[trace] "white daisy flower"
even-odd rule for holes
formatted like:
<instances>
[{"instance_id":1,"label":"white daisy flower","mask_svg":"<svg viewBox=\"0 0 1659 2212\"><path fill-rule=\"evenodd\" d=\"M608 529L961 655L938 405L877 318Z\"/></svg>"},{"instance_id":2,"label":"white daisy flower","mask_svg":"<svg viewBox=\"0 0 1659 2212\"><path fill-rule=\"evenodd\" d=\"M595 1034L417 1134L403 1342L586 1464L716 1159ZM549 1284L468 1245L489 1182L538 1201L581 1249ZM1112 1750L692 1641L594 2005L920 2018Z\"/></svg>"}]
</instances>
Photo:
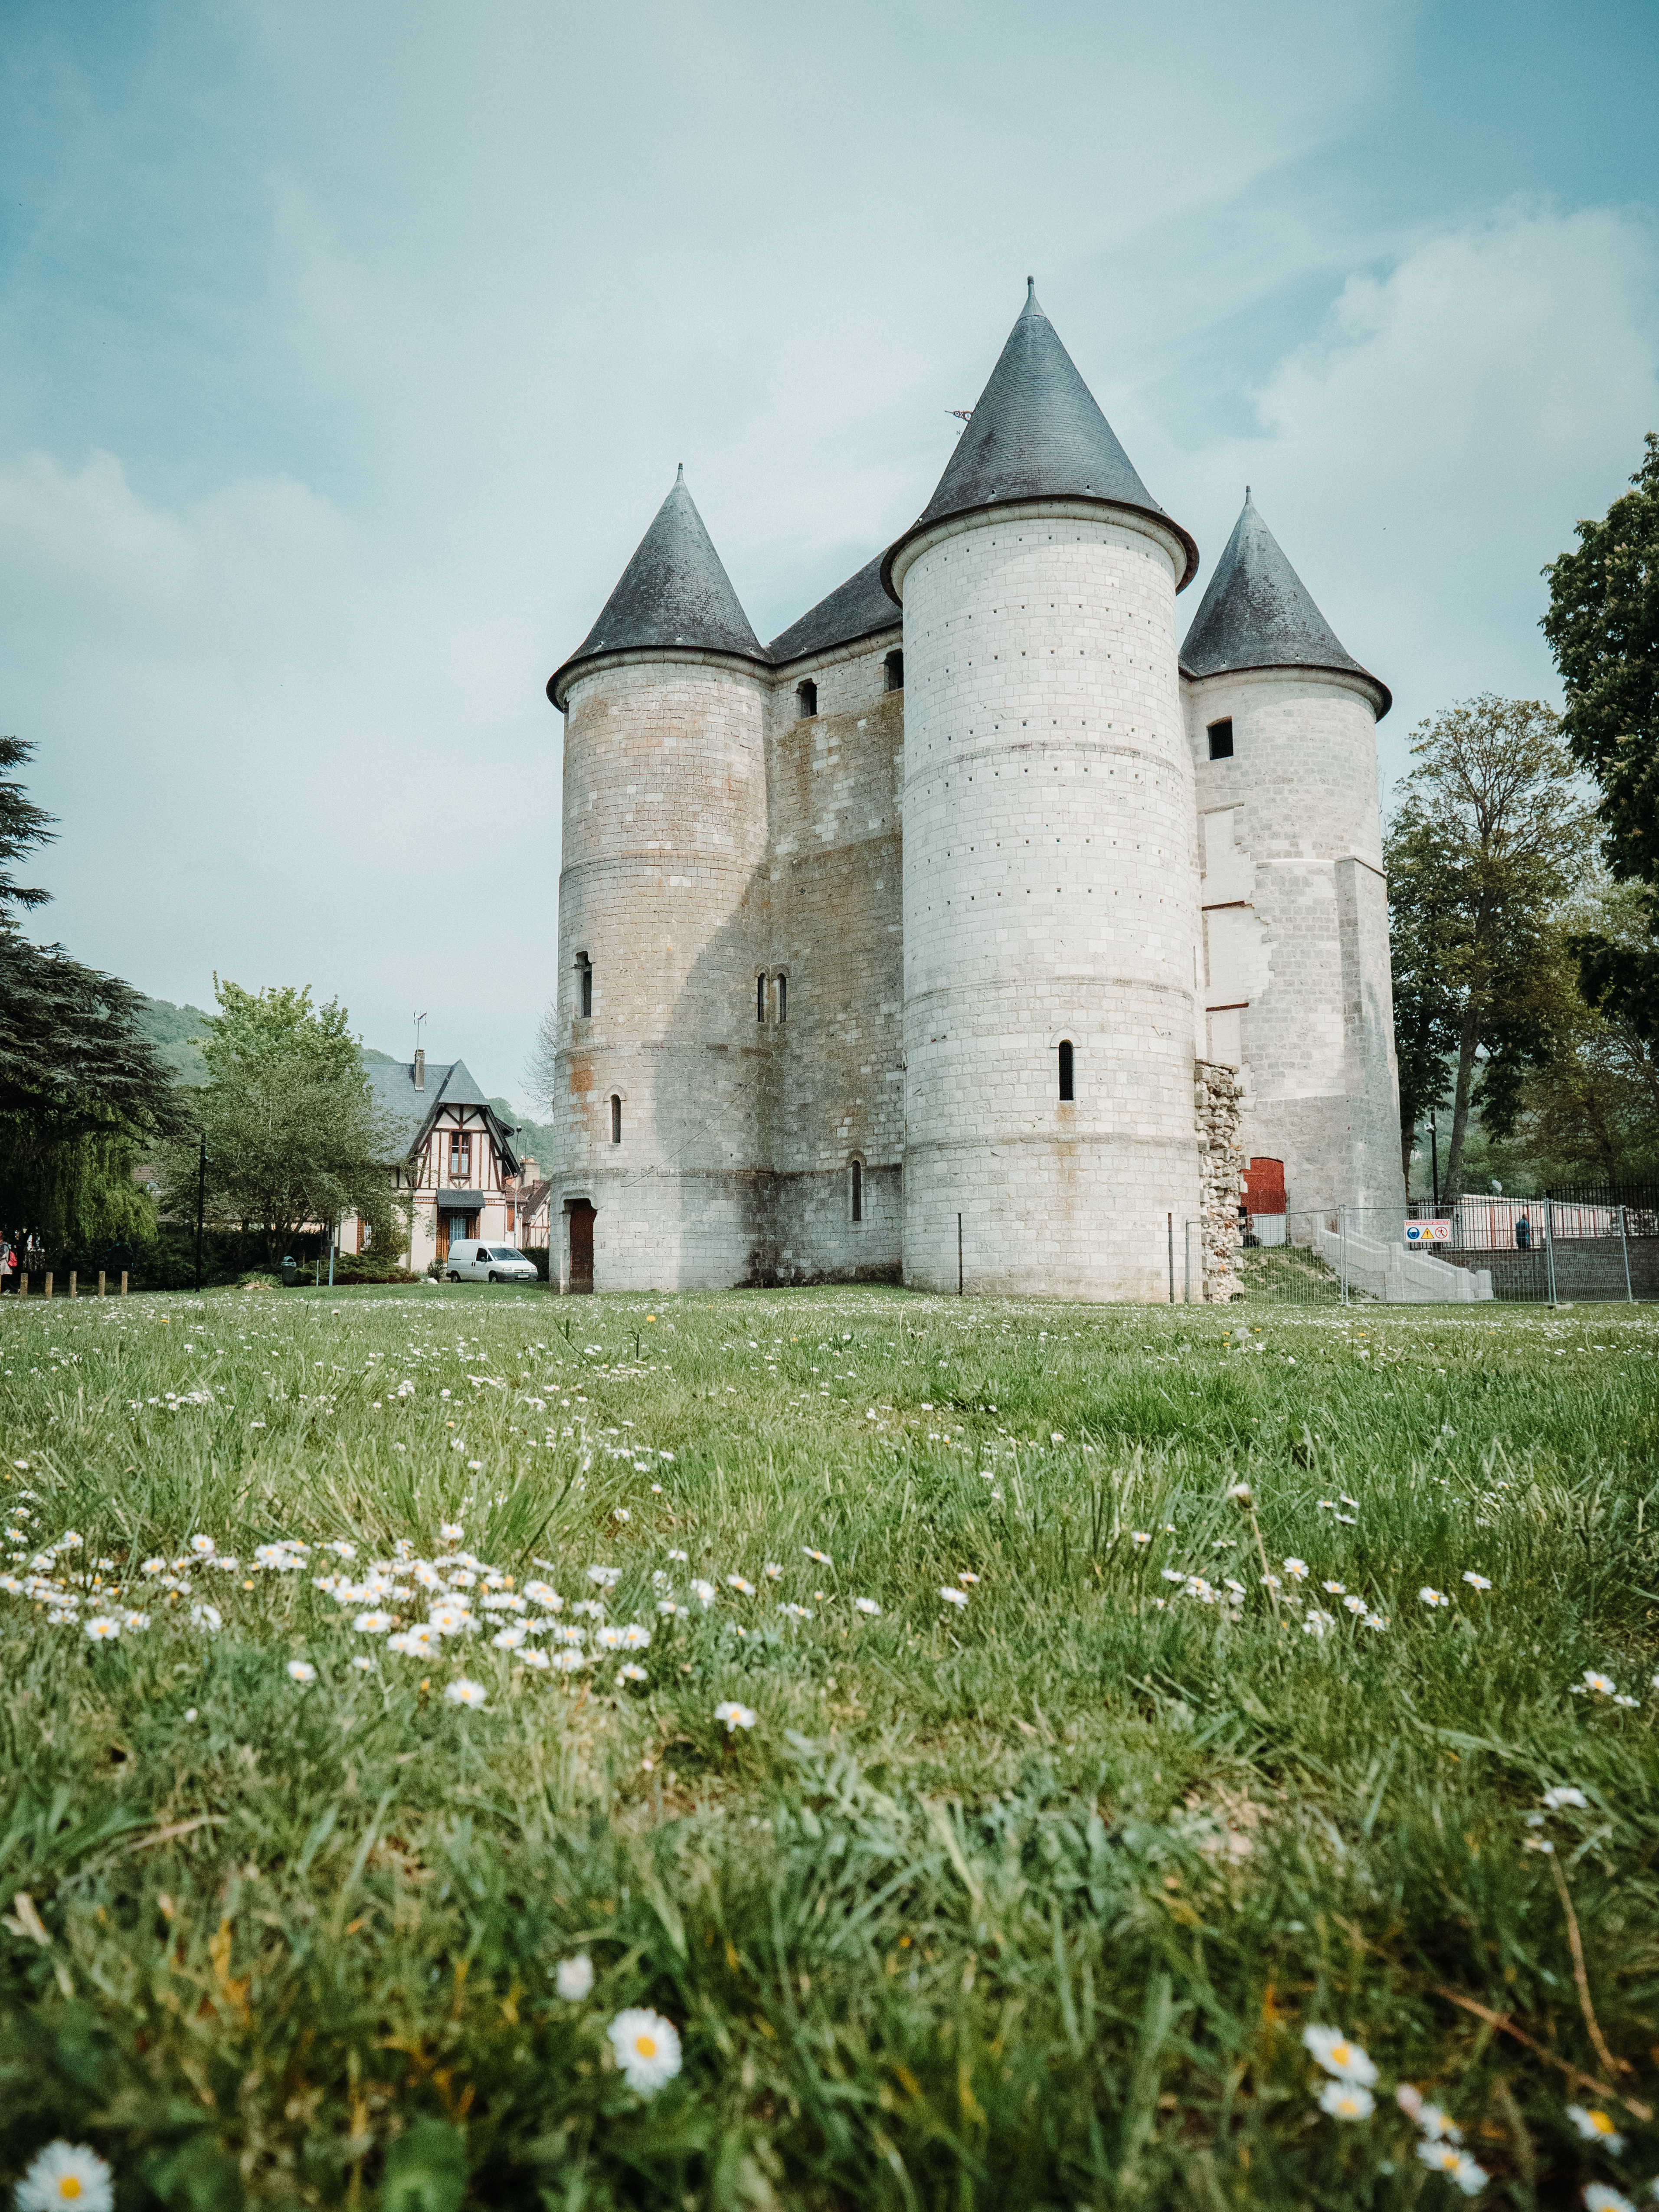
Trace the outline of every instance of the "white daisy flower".
<instances>
[{"instance_id":1,"label":"white daisy flower","mask_svg":"<svg viewBox=\"0 0 1659 2212\"><path fill-rule=\"evenodd\" d=\"M940 1586L937 1594L945 1601L958 1608L965 1608L969 1602L967 1591L954 1586Z\"/></svg>"},{"instance_id":2,"label":"white daisy flower","mask_svg":"<svg viewBox=\"0 0 1659 2212\"><path fill-rule=\"evenodd\" d=\"M446 1522L440 1524L439 1534L441 1540L448 1544L459 1543L465 1537L465 1525L458 1522Z\"/></svg>"},{"instance_id":3,"label":"white daisy flower","mask_svg":"<svg viewBox=\"0 0 1659 2212\"><path fill-rule=\"evenodd\" d=\"M382 1611L369 1611L357 1614L351 1624L356 1632L377 1635L387 1633L393 1627L394 1617L392 1613Z\"/></svg>"},{"instance_id":4,"label":"white daisy flower","mask_svg":"<svg viewBox=\"0 0 1659 2212\"><path fill-rule=\"evenodd\" d=\"M1304 1632L1317 1639L1324 1637L1335 1624L1334 1617L1321 1609L1312 1609L1302 1623Z\"/></svg>"},{"instance_id":5,"label":"white daisy flower","mask_svg":"<svg viewBox=\"0 0 1659 2212\"><path fill-rule=\"evenodd\" d=\"M1566 2108L1566 2115L1583 2140L1598 2142L1614 2155L1625 2148L1625 2136L1618 2131L1611 2117L1604 2111L1598 2108L1571 2105Z\"/></svg>"},{"instance_id":6,"label":"white daisy flower","mask_svg":"<svg viewBox=\"0 0 1659 2212\"><path fill-rule=\"evenodd\" d=\"M1584 1690L1599 1694L1612 1696L1614 1692L1616 1686L1612 1679L1587 1668L1583 1673L1580 1686Z\"/></svg>"},{"instance_id":7,"label":"white daisy flower","mask_svg":"<svg viewBox=\"0 0 1659 2212\"><path fill-rule=\"evenodd\" d=\"M1488 2178L1481 2169L1449 2140L1425 2137L1416 2145L1416 2155L1423 2165L1452 2180L1465 2194L1474 2195Z\"/></svg>"},{"instance_id":8,"label":"white daisy flower","mask_svg":"<svg viewBox=\"0 0 1659 2212\"><path fill-rule=\"evenodd\" d=\"M1462 1582L1478 1591L1490 1590L1493 1587L1490 1579L1473 1571L1465 1571L1462 1577Z\"/></svg>"},{"instance_id":9,"label":"white daisy flower","mask_svg":"<svg viewBox=\"0 0 1659 2212\"><path fill-rule=\"evenodd\" d=\"M521 1651L520 1655L520 1663L538 1671L546 1671L552 1663L546 1651L532 1648Z\"/></svg>"},{"instance_id":10,"label":"white daisy flower","mask_svg":"<svg viewBox=\"0 0 1659 2212\"><path fill-rule=\"evenodd\" d=\"M1138 1548L1144 1547L1152 1541L1150 1532L1136 1530L1131 1532L1132 1544Z\"/></svg>"},{"instance_id":11,"label":"white daisy flower","mask_svg":"<svg viewBox=\"0 0 1659 2212\"><path fill-rule=\"evenodd\" d=\"M1318 2102L1322 2110L1330 2116L1350 2121L1358 2121L1369 2118L1375 2110L1375 2100L1369 2089L1346 2081L1333 2079L1325 2082L1319 2094Z\"/></svg>"},{"instance_id":12,"label":"white daisy flower","mask_svg":"<svg viewBox=\"0 0 1659 2212\"><path fill-rule=\"evenodd\" d=\"M305 1686L316 1680L316 1668L311 1663L300 1659L287 1662L286 1672L295 1683Z\"/></svg>"},{"instance_id":13,"label":"white daisy flower","mask_svg":"<svg viewBox=\"0 0 1659 2212\"><path fill-rule=\"evenodd\" d=\"M727 1586L742 1595L751 1595L756 1594L756 1586L739 1575L732 1573L725 1578Z\"/></svg>"},{"instance_id":14,"label":"white daisy flower","mask_svg":"<svg viewBox=\"0 0 1659 2212\"><path fill-rule=\"evenodd\" d=\"M878 1601L871 1598L860 1596L854 1600L854 1608L862 1613L873 1617L880 1615L882 1609Z\"/></svg>"},{"instance_id":15,"label":"white daisy flower","mask_svg":"<svg viewBox=\"0 0 1659 2212\"><path fill-rule=\"evenodd\" d=\"M222 1626L222 1618L217 1607L210 1603L193 1603L190 1609L190 1619L191 1626L204 1629L210 1634L218 1633Z\"/></svg>"},{"instance_id":16,"label":"white daisy flower","mask_svg":"<svg viewBox=\"0 0 1659 2212\"><path fill-rule=\"evenodd\" d=\"M606 2030L615 2057L629 2088L648 2097L678 2074L683 2065L679 2035L672 2024L653 2011L645 2008L630 2008L619 2014Z\"/></svg>"},{"instance_id":17,"label":"white daisy flower","mask_svg":"<svg viewBox=\"0 0 1659 2212\"><path fill-rule=\"evenodd\" d=\"M579 1670L588 1663L586 1655L579 1650L565 1647L552 1656L550 1662L555 1670L570 1673Z\"/></svg>"},{"instance_id":18,"label":"white daisy flower","mask_svg":"<svg viewBox=\"0 0 1659 2212\"><path fill-rule=\"evenodd\" d=\"M189 1550L198 1558L205 1559L212 1556L216 1549L216 1540L209 1535L198 1534L190 1539Z\"/></svg>"},{"instance_id":19,"label":"white daisy flower","mask_svg":"<svg viewBox=\"0 0 1659 2212\"><path fill-rule=\"evenodd\" d=\"M726 1700L716 1705L713 1717L726 1725L729 1734L733 1734L739 1728L750 1730L756 1725L758 1717L755 1710L733 1700Z\"/></svg>"},{"instance_id":20,"label":"white daisy flower","mask_svg":"<svg viewBox=\"0 0 1659 2212\"><path fill-rule=\"evenodd\" d=\"M1418 1595L1420 1601L1431 1609L1448 1607L1450 1601L1447 1595L1430 1586L1420 1587Z\"/></svg>"},{"instance_id":21,"label":"white daisy flower","mask_svg":"<svg viewBox=\"0 0 1659 2212\"><path fill-rule=\"evenodd\" d=\"M524 1626L515 1625L499 1631L491 1639L493 1647L503 1650L514 1650L519 1649L526 1641L528 1632Z\"/></svg>"},{"instance_id":22,"label":"white daisy flower","mask_svg":"<svg viewBox=\"0 0 1659 2212\"><path fill-rule=\"evenodd\" d=\"M764 1565L764 1572L767 1578L775 1580L782 1579L783 1569L781 1564L769 1561Z\"/></svg>"},{"instance_id":23,"label":"white daisy flower","mask_svg":"<svg viewBox=\"0 0 1659 2212\"><path fill-rule=\"evenodd\" d=\"M634 1650L648 1648L652 1641L652 1632L641 1623L631 1622L623 1626L619 1632L622 1648Z\"/></svg>"},{"instance_id":24,"label":"white daisy flower","mask_svg":"<svg viewBox=\"0 0 1659 2212\"><path fill-rule=\"evenodd\" d=\"M617 1679L623 1681L643 1682L647 1679L647 1670L637 1663L629 1662L617 1669Z\"/></svg>"},{"instance_id":25,"label":"white daisy flower","mask_svg":"<svg viewBox=\"0 0 1659 2212\"><path fill-rule=\"evenodd\" d=\"M351 1663L355 1669L364 1672L374 1671L375 1663L371 1656L360 1655L352 1660Z\"/></svg>"},{"instance_id":26,"label":"white daisy flower","mask_svg":"<svg viewBox=\"0 0 1659 2212\"><path fill-rule=\"evenodd\" d=\"M804 1555L817 1564L826 1566L833 1565L833 1559L828 1553L807 1546L802 1546Z\"/></svg>"},{"instance_id":27,"label":"white daisy flower","mask_svg":"<svg viewBox=\"0 0 1659 2212\"><path fill-rule=\"evenodd\" d=\"M981 1581L978 1574L965 1570L959 1572L957 1578L958 1583L965 1587L976 1585Z\"/></svg>"},{"instance_id":28,"label":"white daisy flower","mask_svg":"<svg viewBox=\"0 0 1659 2212\"><path fill-rule=\"evenodd\" d=\"M619 1568L595 1564L586 1569L586 1578L599 1588L606 1589L613 1587L621 1579L621 1571Z\"/></svg>"},{"instance_id":29,"label":"white daisy flower","mask_svg":"<svg viewBox=\"0 0 1659 2212\"><path fill-rule=\"evenodd\" d=\"M1587 1801L1583 1791L1575 1786L1559 1785L1553 1786L1544 1792L1540 1802L1547 1809L1556 1810L1569 1807L1579 1809L1587 1809Z\"/></svg>"},{"instance_id":30,"label":"white daisy flower","mask_svg":"<svg viewBox=\"0 0 1659 2212\"><path fill-rule=\"evenodd\" d=\"M1632 2201L1624 2194L1605 2184L1593 2183L1587 2185L1583 2193L1583 2200L1588 2212L1637 2212Z\"/></svg>"},{"instance_id":31,"label":"white daisy flower","mask_svg":"<svg viewBox=\"0 0 1659 2212\"><path fill-rule=\"evenodd\" d=\"M1318 2064L1333 2077L1368 2087L1376 2081L1376 2067L1363 2047L1346 2038L1340 2032L1330 2027L1310 2025L1303 2030L1302 2043Z\"/></svg>"},{"instance_id":32,"label":"white daisy flower","mask_svg":"<svg viewBox=\"0 0 1659 2212\"><path fill-rule=\"evenodd\" d=\"M1284 1559L1282 1564L1285 1571L1295 1580L1299 1582L1307 1577L1309 1571L1306 1562L1297 1557L1291 1556Z\"/></svg>"},{"instance_id":33,"label":"white daisy flower","mask_svg":"<svg viewBox=\"0 0 1659 2212\"><path fill-rule=\"evenodd\" d=\"M47 2212L47 2209L74 2205L78 2212L110 2212L113 2203L111 2167L84 2145L72 2145L60 2139L51 2143L35 2157L15 2187L15 2201L19 2212Z\"/></svg>"},{"instance_id":34,"label":"white daisy flower","mask_svg":"<svg viewBox=\"0 0 1659 2212\"><path fill-rule=\"evenodd\" d=\"M714 1603L717 1595L716 1588L712 1583L702 1578L694 1578L690 1583L690 1587L692 1592L698 1599L705 1610L708 1609Z\"/></svg>"},{"instance_id":35,"label":"white daisy flower","mask_svg":"<svg viewBox=\"0 0 1659 2212\"><path fill-rule=\"evenodd\" d=\"M1250 1485L1243 1481L1230 1486L1226 1494L1231 1498L1242 1504L1249 1504L1252 1501L1253 1494Z\"/></svg>"},{"instance_id":36,"label":"white daisy flower","mask_svg":"<svg viewBox=\"0 0 1659 2212\"><path fill-rule=\"evenodd\" d=\"M1326 1580L1320 1585L1326 1593L1334 1595L1342 1595L1346 1594L1346 1585L1336 1580Z\"/></svg>"},{"instance_id":37,"label":"white daisy flower","mask_svg":"<svg viewBox=\"0 0 1659 2212\"><path fill-rule=\"evenodd\" d=\"M560 1961L555 1972L556 1986L558 1996L568 2002L580 2002L588 1996L593 1985L594 1972L591 1960L586 1954L578 1954Z\"/></svg>"},{"instance_id":38,"label":"white daisy flower","mask_svg":"<svg viewBox=\"0 0 1659 2212\"><path fill-rule=\"evenodd\" d=\"M466 1678L459 1678L447 1685L444 1694L447 1702L469 1709L483 1708L487 1700L487 1692L483 1685Z\"/></svg>"},{"instance_id":39,"label":"white daisy flower","mask_svg":"<svg viewBox=\"0 0 1659 2212\"><path fill-rule=\"evenodd\" d=\"M1364 1614L1367 1610L1366 1601L1356 1595L1351 1595L1345 1597L1343 1601L1345 1609L1357 1616Z\"/></svg>"}]
</instances>

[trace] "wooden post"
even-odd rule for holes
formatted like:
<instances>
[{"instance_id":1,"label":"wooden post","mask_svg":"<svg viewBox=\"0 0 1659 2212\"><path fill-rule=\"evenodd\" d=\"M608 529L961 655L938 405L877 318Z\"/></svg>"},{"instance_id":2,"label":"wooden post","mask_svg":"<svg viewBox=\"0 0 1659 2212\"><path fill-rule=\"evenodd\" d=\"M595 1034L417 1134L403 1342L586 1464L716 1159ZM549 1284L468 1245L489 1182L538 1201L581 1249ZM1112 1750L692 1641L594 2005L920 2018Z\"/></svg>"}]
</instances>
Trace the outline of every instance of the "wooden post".
<instances>
[{"instance_id":1,"label":"wooden post","mask_svg":"<svg viewBox=\"0 0 1659 2212\"><path fill-rule=\"evenodd\" d=\"M29 1278L27 1271L21 1271L19 1277L19 1295L25 1298L28 1296Z\"/></svg>"},{"instance_id":2,"label":"wooden post","mask_svg":"<svg viewBox=\"0 0 1659 2212\"><path fill-rule=\"evenodd\" d=\"M97 1297L101 1299L106 1296L106 1271L100 1270L98 1275L98 1284Z\"/></svg>"},{"instance_id":3,"label":"wooden post","mask_svg":"<svg viewBox=\"0 0 1659 2212\"><path fill-rule=\"evenodd\" d=\"M77 1271L71 1270L70 1275L70 1283L69 1296L72 1301L78 1297L77 1277Z\"/></svg>"},{"instance_id":4,"label":"wooden post","mask_svg":"<svg viewBox=\"0 0 1659 2212\"><path fill-rule=\"evenodd\" d=\"M50 1301L53 1294L53 1272L49 1270L46 1273L44 1279L44 1297Z\"/></svg>"},{"instance_id":5,"label":"wooden post","mask_svg":"<svg viewBox=\"0 0 1659 2212\"><path fill-rule=\"evenodd\" d=\"M125 1297L128 1292L128 1272L124 1270L121 1273L120 1285L120 1295Z\"/></svg>"}]
</instances>

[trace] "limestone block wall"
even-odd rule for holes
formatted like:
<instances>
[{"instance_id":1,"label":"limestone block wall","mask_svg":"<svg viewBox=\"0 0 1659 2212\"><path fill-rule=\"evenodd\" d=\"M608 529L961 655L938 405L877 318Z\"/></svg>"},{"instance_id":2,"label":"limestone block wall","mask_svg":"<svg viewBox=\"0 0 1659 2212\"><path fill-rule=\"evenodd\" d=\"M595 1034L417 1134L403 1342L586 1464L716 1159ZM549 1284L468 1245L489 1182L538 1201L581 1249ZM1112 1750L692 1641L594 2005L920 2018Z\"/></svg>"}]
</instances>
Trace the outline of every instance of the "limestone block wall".
<instances>
[{"instance_id":1,"label":"limestone block wall","mask_svg":"<svg viewBox=\"0 0 1659 2212\"><path fill-rule=\"evenodd\" d=\"M770 1263L770 1200L763 1134L770 1056L754 1022L753 976L760 955L750 890L766 858L765 672L707 655L620 657L579 675L568 688L563 780L563 860L560 886L556 1158L551 1164L553 1215L575 1196L594 1205L595 1283L600 1289L720 1285L746 1279ZM592 963L592 1012L581 1015L580 955ZM620 1099L620 1142L613 1141L612 1097Z\"/></svg>"},{"instance_id":2,"label":"limestone block wall","mask_svg":"<svg viewBox=\"0 0 1659 2212\"><path fill-rule=\"evenodd\" d=\"M1235 1067L1200 1060L1194 1069L1194 1106L1200 1164L1201 1299L1224 1304L1243 1291L1236 1270L1236 1258L1243 1240L1238 1218L1242 1180L1249 1158L1240 1140L1243 1091Z\"/></svg>"},{"instance_id":3,"label":"limestone block wall","mask_svg":"<svg viewBox=\"0 0 1659 2212\"><path fill-rule=\"evenodd\" d=\"M1283 1158L1291 1209L1401 1200L1390 975L1372 696L1362 681L1314 672L1273 670L1182 681L1200 830L1205 1052L1211 1060L1238 1065L1244 1087L1243 1142L1248 1154ZM1233 723L1232 757L1209 759L1207 726L1225 716Z\"/></svg>"},{"instance_id":4,"label":"limestone block wall","mask_svg":"<svg viewBox=\"0 0 1659 2212\"><path fill-rule=\"evenodd\" d=\"M783 668L775 678L768 712L769 864L755 896L763 920L769 978L787 977L787 1019L779 1023L775 988L769 1005L774 1080L767 1098L766 1158L775 1176L775 1267L780 1281L896 1278L902 1247L901 1187L903 1141L901 768L905 692L888 690L884 656L900 644L896 607L893 632ZM797 686L808 678L817 686L817 714L801 716ZM853 1219L850 1170L860 1164L860 1219Z\"/></svg>"},{"instance_id":5,"label":"limestone block wall","mask_svg":"<svg viewBox=\"0 0 1659 2212\"><path fill-rule=\"evenodd\" d=\"M921 1288L955 1288L960 1212L965 1279L976 1290L1090 1297L1167 1297L1167 1219L1194 1216L1200 1194L1192 1104L1198 919L1194 777L1177 686L1174 629L1177 542L1155 526L1080 503L1054 501L949 522L906 549L894 569L904 611L903 917L906 1091L904 1279ZM1058 1046L1073 1044L1075 1098L1059 1098Z\"/></svg>"}]
</instances>

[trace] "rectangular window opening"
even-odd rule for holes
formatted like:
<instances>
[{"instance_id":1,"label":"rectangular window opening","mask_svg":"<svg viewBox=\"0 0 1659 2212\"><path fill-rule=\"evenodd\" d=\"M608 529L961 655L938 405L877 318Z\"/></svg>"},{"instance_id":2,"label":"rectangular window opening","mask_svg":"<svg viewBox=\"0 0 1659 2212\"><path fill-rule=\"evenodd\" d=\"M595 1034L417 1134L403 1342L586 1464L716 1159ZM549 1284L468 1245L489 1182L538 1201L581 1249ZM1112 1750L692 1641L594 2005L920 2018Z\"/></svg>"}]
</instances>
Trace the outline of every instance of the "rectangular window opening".
<instances>
[{"instance_id":1,"label":"rectangular window opening","mask_svg":"<svg viewBox=\"0 0 1659 2212\"><path fill-rule=\"evenodd\" d=\"M591 1018L592 1007L592 969L591 962L585 951L578 954L576 962L579 981L579 1004L580 1015L584 1018Z\"/></svg>"},{"instance_id":2,"label":"rectangular window opening","mask_svg":"<svg viewBox=\"0 0 1659 2212\"><path fill-rule=\"evenodd\" d=\"M851 1164L851 1200L852 1219L854 1224L861 1223L863 1212L862 1164L855 1160Z\"/></svg>"},{"instance_id":3,"label":"rectangular window opening","mask_svg":"<svg viewBox=\"0 0 1659 2212\"><path fill-rule=\"evenodd\" d=\"M611 1140L613 1145L619 1145L622 1140L622 1101L619 1095L612 1094L610 1103L611 1127Z\"/></svg>"},{"instance_id":4,"label":"rectangular window opening","mask_svg":"<svg viewBox=\"0 0 1659 2212\"><path fill-rule=\"evenodd\" d=\"M756 1018L757 1023L763 1024L766 1018L766 979L763 974L756 977Z\"/></svg>"},{"instance_id":5,"label":"rectangular window opening","mask_svg":"<svg viewBox=\"0 0 1659 2212\"><path fill-rule=\"evenodd\" d=\"M781 1024L787 1019L787 1006L788 980L787 975L781 973L777 979L777 1020Z\"/></svg>"},{"instance_id":6,"label":"rectangular window opening","mask_svg":"<svg viewBox=\"0 0 1659 2212\"><path fill-rule=\"evenodd\" d=\"M1212 761L1233 757L1234 753L1233 724L1231 718L1225 718L1209 725L1207 730L1209 757Z\"/></svg>"},{"instance_id":7,"label":"rectangular window opening","mask_svg":"<svg viewBox=\"0 0 1659 2212\"><path fill-rule=\"evenodd\" d=\"M1073 1049L1071 1041L1062 1041L1058 1047L1059 1097L1061 1102L1073 1102L1074 1098Z\"/></svg>"},{"instance_id":8,"label":"rectangular window opening","mask_svg":"<svg viewBox=\"0 0 1659 2212\"><path fill-rule=\"evenodd\" d=\"M797 690L798 719L810 719L817 714L817 698L816 684L809 679L799 684Z\"/></svg>"},{"instance_id":9,"label":"rectangular window opening","mask_svg":"<svg viewBox=\"0 0 1659 2212\"><path fill-rule=\"evenodd\" d=\"M884 664L886 690L892 691L903 688L903 654L902 650L896 649L886 654Z\"/></svg>"}]
</instances>

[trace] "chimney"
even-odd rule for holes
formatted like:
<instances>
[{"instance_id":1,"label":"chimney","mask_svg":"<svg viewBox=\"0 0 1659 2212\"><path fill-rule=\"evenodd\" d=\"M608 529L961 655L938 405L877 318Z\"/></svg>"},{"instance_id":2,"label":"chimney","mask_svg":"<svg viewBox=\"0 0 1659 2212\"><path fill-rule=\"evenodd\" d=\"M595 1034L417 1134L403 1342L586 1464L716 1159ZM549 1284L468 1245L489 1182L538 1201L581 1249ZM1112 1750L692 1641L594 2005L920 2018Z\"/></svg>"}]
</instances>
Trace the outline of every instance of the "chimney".
<instances>
[{"instance_id":1,"label":"chimney","mask_svg":"<svg viewBox=\"0 0 1659 2212\"><path fill-rule=\"evenodd\" d=\"M415 1054L413 1074L413 1087L417 1091L423 1091L425 1087L425 1055L423 1048L417 1048Z\"/></svg>"}]
</instances>

